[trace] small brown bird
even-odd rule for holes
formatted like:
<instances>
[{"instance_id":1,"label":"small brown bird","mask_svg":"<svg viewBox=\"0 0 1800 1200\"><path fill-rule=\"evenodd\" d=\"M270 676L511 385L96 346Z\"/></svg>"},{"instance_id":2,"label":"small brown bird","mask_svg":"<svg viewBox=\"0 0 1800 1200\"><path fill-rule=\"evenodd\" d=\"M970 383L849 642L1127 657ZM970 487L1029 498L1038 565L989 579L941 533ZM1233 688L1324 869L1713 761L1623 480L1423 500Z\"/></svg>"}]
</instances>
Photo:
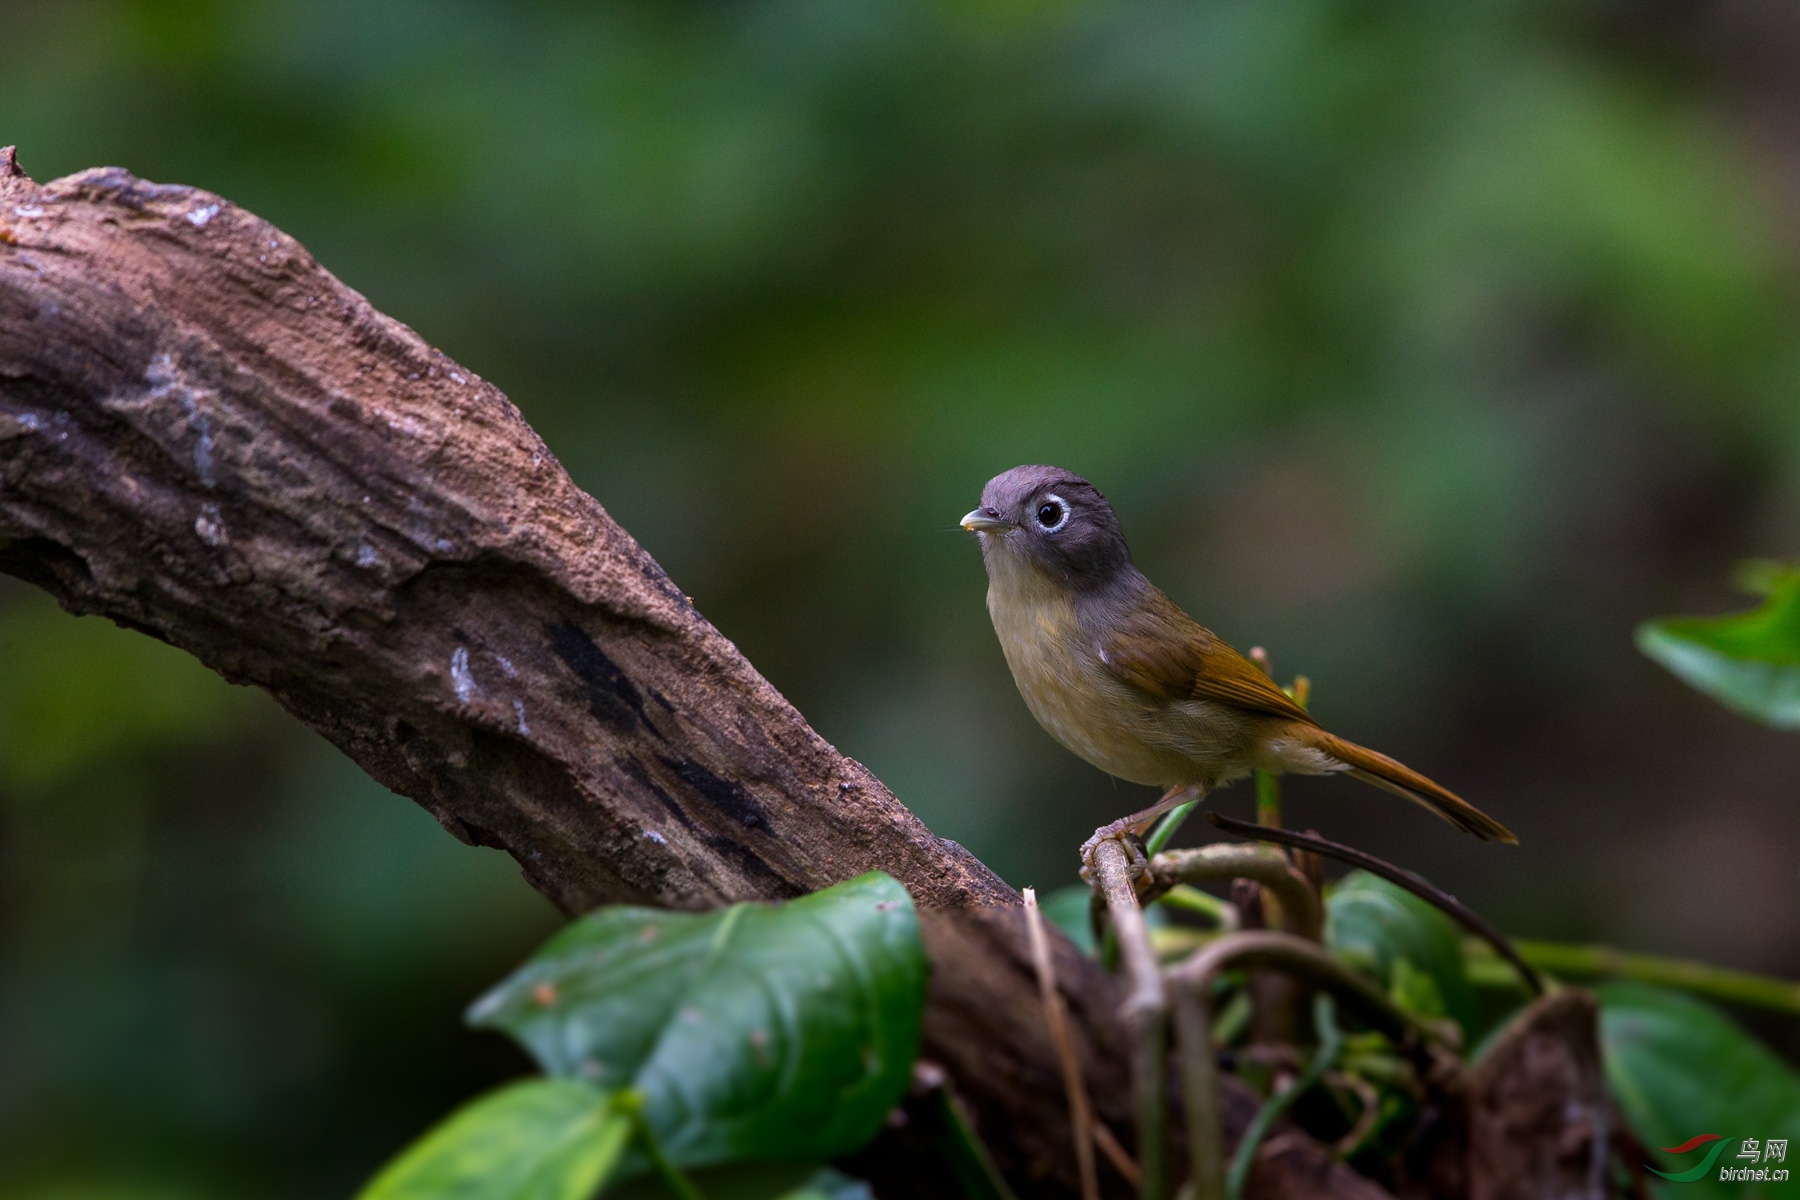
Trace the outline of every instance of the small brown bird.
<instances>
[{"instance_id":1,"label":"small brown bird","mask_svg":"<svg viewBox=\"0 0 1800 1200\"><path fill-rule=\"evenodd\" d=\"M1187 615L1136 568L1110 503L1087 480L1057 467L1026 465L994 477L961 525L978 534L989 579L988 608L1008 664L1030 712L1057 741L1090 763L1119 778L1168 789L1156 805L1097 831L1082 856L1105 838L1144 833L1161 813L1257 770L1305 774L1345 773L1413 801L1481 839L1517 843L1505 827L1437 783L1384 755L1331 735L1251 661Z\"/></svg>"}]
</instances>

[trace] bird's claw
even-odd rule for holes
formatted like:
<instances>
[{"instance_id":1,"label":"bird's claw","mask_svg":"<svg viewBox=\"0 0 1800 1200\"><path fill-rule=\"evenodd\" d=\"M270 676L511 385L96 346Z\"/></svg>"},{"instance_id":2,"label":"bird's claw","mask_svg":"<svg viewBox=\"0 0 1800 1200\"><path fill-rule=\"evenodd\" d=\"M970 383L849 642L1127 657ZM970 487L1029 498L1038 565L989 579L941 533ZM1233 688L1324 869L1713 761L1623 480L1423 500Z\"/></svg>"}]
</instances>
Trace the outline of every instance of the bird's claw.
<instances>
[{"instance_id":1,"label":"bird's claw","mask_svg":"<svg viewBox=\"0 0 1800 1200\"><path fill-rule=\"evenodd\" d=\"M1080 878L1092 887L1097 877L1097 869L1094 856L1099 846L1106 841L1117 841L1126 852L1128 876L1135 881L1148 873L1149 866L1141 839L1128 818L1099 828L1080 848L1081 866Z\"/></svg>"}]
</instances>

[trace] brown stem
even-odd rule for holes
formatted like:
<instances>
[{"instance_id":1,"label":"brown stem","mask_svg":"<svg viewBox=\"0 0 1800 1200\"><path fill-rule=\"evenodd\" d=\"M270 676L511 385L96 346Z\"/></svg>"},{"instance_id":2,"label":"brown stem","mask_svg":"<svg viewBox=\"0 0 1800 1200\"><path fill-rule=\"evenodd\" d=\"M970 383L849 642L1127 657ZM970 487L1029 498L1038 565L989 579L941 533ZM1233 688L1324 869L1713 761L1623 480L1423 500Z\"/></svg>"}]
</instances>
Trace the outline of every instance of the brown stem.
<instances>
[{"instance_id":1,"label":"brown stem","mask_svg":"<svg viewBox=\"0 0 1800 1200\"><path fill-rule=\"evenodd\" d=\"M1147 901L1177 882L1193 884L1243 878L1255 881L1275 892L1284 921L1296 935L1317 941L1322 933L1322 910L1317 893L1281 852L1266 847L1218 843L1196 848L1162 852L1150 862L1157 885L1146 897Z\"/></svg>"},{"instance_id":2,"label":"brown stem","mask_svg":"<svg viewBox=\"0 0 1800 1200\"><path fill-rule=\"evenodd\" d=\"M1127 850L1119 840L1111 838L1099 842L1093 852L1094 872L1117 939L1129 989L1122 1013L1132 1033L1131 1077L1137 1139L1137 1156L1142 1175L1139 1190L1140 1200L1161 1200L1166 1193L1166 1004L1163 977L1134 887Z\"/></svg>"},{"instance_id":3,"label":"brown stem","mask_svg":"<svg viewBox=\"0 0 1800 1200\"><path fill-rule=\"evenodd\" d=\"M1101 1151L1129 1185L1135 1188L1141 1185L1142 1171L1104 1121L1096 1121L1093 1130L1096 1143Z\"/></svg>"},{"instance_id":4,"label":"brown stem","mask_svg":"<svg viewBox=\"0 0 1800 1200\"><path fill-rule=\"evenodd\" d=\"M1350 1129L1333 1144L1333 1152L1340 1157L1345 1157L1357 1149L1373 1131L1380 1115L1380 1094L1370 1082L1359 1075L1334 1072L1326 1077L1328 1081L1354 1093L1357 1097L1360 1108L1357 1118Z\"/></svg>"}]
</instances>

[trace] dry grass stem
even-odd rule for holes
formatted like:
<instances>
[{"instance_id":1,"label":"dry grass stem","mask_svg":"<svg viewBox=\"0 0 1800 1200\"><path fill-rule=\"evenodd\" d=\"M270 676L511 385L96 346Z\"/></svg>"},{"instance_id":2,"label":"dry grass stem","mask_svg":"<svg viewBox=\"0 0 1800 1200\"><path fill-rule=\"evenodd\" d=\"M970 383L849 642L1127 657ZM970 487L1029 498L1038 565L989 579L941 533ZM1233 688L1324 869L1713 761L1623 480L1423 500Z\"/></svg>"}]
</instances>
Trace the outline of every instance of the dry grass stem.
<instances>
[{"instance_id":1,"label":"dry grass stem","mask_svg":"<svg viewBox=\"0 0 1800 1200\"><path fill-rule=\"evenodd\" d=\"M1118 1140L1104 1121L1095 1120L1093 1131L1095 1143L1127 1183L1135 1188L1141 1185L1142 1173L1136 1161Z\"/></svg>"},{"instance_id":2,"label":"dry grass stem","mask_svg":"<svg viewBox=\"0 0 1800 1200\"><path fill-rule=\"evenodd\" d=\"M1044 1015L1062 1071L1068 1106L1083 1200L1099 1200L1099 1188L1094 1151L1095 1123L1063 1000L1057 986L1054 965L1034 887L1022 890L1029 938Z\"/></svg>"}]
</instances>

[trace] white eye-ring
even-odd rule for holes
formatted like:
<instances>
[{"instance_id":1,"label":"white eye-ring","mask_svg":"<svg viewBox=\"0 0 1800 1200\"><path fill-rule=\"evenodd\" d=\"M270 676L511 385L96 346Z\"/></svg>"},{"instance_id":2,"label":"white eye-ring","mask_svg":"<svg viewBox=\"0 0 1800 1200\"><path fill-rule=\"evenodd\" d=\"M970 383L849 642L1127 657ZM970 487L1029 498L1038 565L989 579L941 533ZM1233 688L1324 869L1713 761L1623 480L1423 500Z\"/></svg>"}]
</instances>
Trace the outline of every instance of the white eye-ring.
<instances>
[{"instance_id":1,"label":"white eye-ring","mask_svg":"<svg viewBox=\"0 0 1800 1200\"><path fill-rule=\"evenodd\" d=\"M1044 532L1054 532L1062 528L1067 522L1072 510L1068 503L1059 496L1052 494L1043 499L1036 509L1035 516L1037 523Z\"/></svg>"}]
</instances>

